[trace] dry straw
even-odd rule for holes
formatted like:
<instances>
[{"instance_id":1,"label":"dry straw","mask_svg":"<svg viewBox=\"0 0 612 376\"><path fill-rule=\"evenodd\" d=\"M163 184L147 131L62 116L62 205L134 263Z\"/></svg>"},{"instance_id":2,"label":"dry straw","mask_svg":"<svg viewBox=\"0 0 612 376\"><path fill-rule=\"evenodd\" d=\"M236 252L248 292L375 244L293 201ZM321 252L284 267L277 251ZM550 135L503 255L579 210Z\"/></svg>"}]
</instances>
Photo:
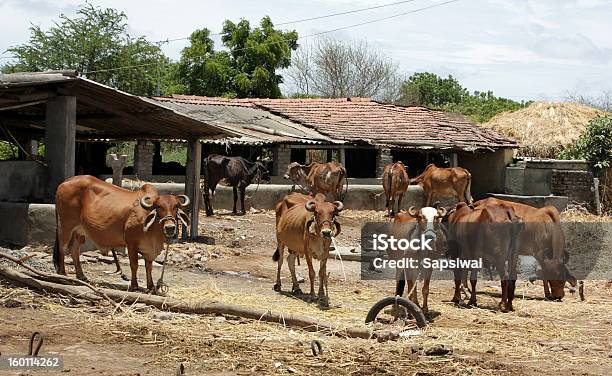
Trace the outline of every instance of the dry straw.
<instances>
[{"instance_id":1,"label":"dry straw","mask_svg":"<svg viewBox=\"0 0 612 376\"><path fill-rule=\"evenodd\" d=\"M528 107L512 112L506 112L499 114L483 125L518 141L522 146L519 150L519 155L524 156L547 158L554 158L557 153L576 141L585 130L590 120L598 116L609 114L605 112L582 104L571 102L535 102Z\"/></svg>"}]
</instances>

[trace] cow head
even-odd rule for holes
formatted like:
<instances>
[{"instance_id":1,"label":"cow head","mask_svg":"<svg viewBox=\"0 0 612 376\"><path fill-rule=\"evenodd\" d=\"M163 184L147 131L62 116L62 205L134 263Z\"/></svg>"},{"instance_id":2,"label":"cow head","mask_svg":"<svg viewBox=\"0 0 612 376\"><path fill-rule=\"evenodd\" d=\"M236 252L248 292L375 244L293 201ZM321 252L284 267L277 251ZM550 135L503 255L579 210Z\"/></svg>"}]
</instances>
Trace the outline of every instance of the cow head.
<instances>
[{"instance_id":1,"label":"cow head","mask_svg":"<svg viewBox=\"0 0 612 376\"><path fill-rule=\"evenodd\" d=\"M329 238L339 235L341 227L336 219L336 215L343 210L343 203L339 201L329 202L320 199L318 200L311 200L305 203L306 210L313 213L313 217L306 223L306 228L312 235L319 235L325 238Z\"/></svg>"},{"instance_id":2,"label":"cow head","mask_svg":"<svg viewBox=\"0 0 612 376\"><path fill-rule=\"evenodd\" d=\"M255 161L256 169L256 179L258 183L262 181L268 182L271 180L269 172L265 166L264 163L257 161L256 163Z\"/></svg>"},{"instance_id":3,"label":"cow head","mask_svg":"<svg viewBox=\"0 0 612 376\"><path fill-rule=\"evenodd\" d=\"M300 177L301 168L303 167L300 163L296 162L292 162L287 166L287 170L286 172L283 176L283 178L287 180L298 181Z\"/></svg>"},{"instance_id":4,"label":"cow head","mask_svg":"<svg viewBox=\"0 0 612 376\"><path fill-rule=\"evenodd\" d=\"M189 198L185 195L162 195L155 198L144 196L140 199L140 204L143 209L151 211L146 217L142 228L146 233L159 217L158 223L161 225L163 234L167 238L171 238L176 236L179 221L188 227L189 223L189 218L186 213L182 210L188 206L190 202Z\"/></svg>"},{"instance_id":5,"label":"cow head","mask_svg":"<svg viewBox=\"0 0 612 376\"><path fill-rule=\"evenodd\" d=\"M569 271L563 262L563 261L555 259L544 259L541 264L542 269L541 271L543 278L549 282L551 295L550 298L554 300L559 300L563 298L565 294L565 290L564 290L566 282L569 282L571 287L570 291L574 292L577 284L577 280Z\"/></svg>"},{"instance_id":6,"label":"cow head","mask_svg":"<svg viewBox=\"0 0 612 376\"><path fill-rule=\"evenodd\" d=\"M412 205L408 210L409 214L418 221L420 227L423 228L424 226L424 230L425 235L431 235L435 240L436 236L436 231L440 228L440 223L447 213L447 210L443 207L424 207L419 210L415 209Z\"/></svg>"}]
</instances>

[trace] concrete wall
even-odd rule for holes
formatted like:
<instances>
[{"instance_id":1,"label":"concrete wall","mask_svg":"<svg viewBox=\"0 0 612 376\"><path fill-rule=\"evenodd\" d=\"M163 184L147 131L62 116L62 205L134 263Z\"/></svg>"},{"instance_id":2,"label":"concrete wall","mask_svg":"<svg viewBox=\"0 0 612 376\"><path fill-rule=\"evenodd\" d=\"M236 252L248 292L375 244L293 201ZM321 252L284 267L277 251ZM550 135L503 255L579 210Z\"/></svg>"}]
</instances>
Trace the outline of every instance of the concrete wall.
<instances>
[{"instance_id":1,"label":"concrete wall","mask_svg":"<svg viewBox=\"0 0 612 376\"><path fill-rule=\"evenodd\" d=\"M472 176L472 184L471 189L472 195L476 198L483 197L488 193L504 193L505 171L506 166L512 162L513 154L513 149L505 149L490 153L480 153L476 154L470 153L458 153L458 166L468 169Z\"/></svg>"},{"instance_id":2,"label":"concrete wall","mask_svg":"<svg viewBox=\"0 0 612 376\"><path fill-rule=\"evenodd\" d=\"M50 245L54 243L56 227L55 218L55 205L51 204L40 204L12 203L0 202L0 235L0 242L21 246L28 244L45 244Z\"/></svg>"},{"instance_id":3,"label":"concrete wall","mask_svg":"<svg viewBox=\"0 0 612 376\"><path fill-rule=\"evenodd\" d=\"M556 195L567 196L570 201L581 202L592 204L594 203L594 194L593 175L591 171L553 170L551 178L551 192Z\"/></svg>"},{"instance_id":4,"label":"concrete wall","mask_svg":"<svg viewBox=\"0 0 612 376\"><path fill-rule=\"evenodd\" d=\"M138 141L135 146L134 155L134 171L136 175L142 178L152 176L153 166L153 159L155 148L154 144L150 142L146 141Z\"/></svg>"},{"instance_id":5,"label":"concrete wall","mask_svg":"<svg viewBox=\"0 0 612 376\"><path fill-rule=\"evenodd\" d=\"M45 198L45 194L47 170L42 164L34 161L0 161L0 201L24 202L29 201L41 201Z\"/></svg>"}]
</instances>

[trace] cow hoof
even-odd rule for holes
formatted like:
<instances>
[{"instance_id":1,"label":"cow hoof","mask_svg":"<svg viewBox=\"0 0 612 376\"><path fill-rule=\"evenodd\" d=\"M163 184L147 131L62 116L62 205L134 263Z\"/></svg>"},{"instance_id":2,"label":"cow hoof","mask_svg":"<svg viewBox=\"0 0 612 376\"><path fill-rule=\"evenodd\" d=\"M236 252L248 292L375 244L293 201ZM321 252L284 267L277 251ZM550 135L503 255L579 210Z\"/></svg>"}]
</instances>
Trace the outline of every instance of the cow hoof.
<instances>
[{"instance_id":1,"label":"cow hoof","mask_svg":"<svg viewBox=\"0 0 612 376\"><path fill-rule=\"evenodd\" d=\"M281 284L277 284L279 283L275 284L274 283L273 290L276 292L281 292Z\"/></svg>"},{"instance_id":2,"label":"cow hoof","mask_svg":"<svg viewBox=\"0 0 612 376\"><path fill-rule=\"evenodd\" d=\"M137 285L130 285L130 288L129 286L128 291L134 292L139 291L139 286Z\"/></svg>"},{"instance_id":3,"label":"cow hoof","mask_svg":"<svg viewBox=\"0 0 612 376\"><path fill-rule=\"evenodd\" d=\"M453 297L451 300L452 303L459 304L461 300L461 299L457 297Z\"/></svg>"},{"instance_id":4,"label":"cow hoof","mask_svg":"<svg viewBox=\"0 0 612 376\"><path fill-rule=\"evenodd\" d=\"M121 274L121 279L125 281L129 281L131 279L128 276L122 273Z\"/></svg>"},{"instance_id":5,"label":"cow hoof","mask_svg":"<svg viewBox=\"0 0 612 376\"><path fill-rule=\"evenodd\" d=\"M302 291L299 287L297 288L292 289L292 295L303 295L303 292Z\"/></svg>"},{"instance_id":6,"label":"cow hoof","mask_svg":"<svg viewBox=\"0 0 612 376\"><path fill-rule=\"evenodd\" d=\"M87 277L84 275L82 275L78 276L77 274L77 279L81 281L86 282L88 281Z\"/></svg>"},{"instance_id":7,"label":"cow hoof","mask_svg":"<svg viewBox=\"0 0 612 376\"><path fill-rule=\"evenodd\" d=\"M318 300L318 306L321 308L328 308L330 307L329 300L327 297L320 297Z\"/></svg>"}]
</instances>

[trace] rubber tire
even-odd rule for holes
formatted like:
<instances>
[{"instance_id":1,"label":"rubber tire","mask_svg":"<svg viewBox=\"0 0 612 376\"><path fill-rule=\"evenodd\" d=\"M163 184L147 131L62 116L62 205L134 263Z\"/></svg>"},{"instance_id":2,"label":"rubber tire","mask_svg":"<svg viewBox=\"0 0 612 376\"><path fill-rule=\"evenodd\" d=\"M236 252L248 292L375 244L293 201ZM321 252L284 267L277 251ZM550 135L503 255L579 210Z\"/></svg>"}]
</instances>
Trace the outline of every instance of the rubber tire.
<instances>
[{"instance_id":1,"label":"rubber tire","mask_svg":"<svg viewBox=\"0 0 612 376\"><path fill-rule=\"evenodd\" d=\"M387 297L374 304L367 314L365 322L368 323L372 322L376 319L377 315L387 307L397 304L405 308L407 311L416 321L417 326L420 328L427 326L428 322L419 306L410 300L403 298Z\"/></svg>"}]
</instances>

